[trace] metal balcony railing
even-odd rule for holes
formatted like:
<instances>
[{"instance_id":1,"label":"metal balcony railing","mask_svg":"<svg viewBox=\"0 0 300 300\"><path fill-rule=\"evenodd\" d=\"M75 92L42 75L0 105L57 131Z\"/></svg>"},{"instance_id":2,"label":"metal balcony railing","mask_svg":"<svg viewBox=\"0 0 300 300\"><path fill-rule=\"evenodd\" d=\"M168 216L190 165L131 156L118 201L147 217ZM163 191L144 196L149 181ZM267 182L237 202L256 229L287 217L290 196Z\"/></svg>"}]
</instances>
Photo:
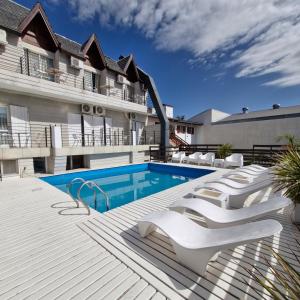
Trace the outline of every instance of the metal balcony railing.
<instances>
[{"instance_id":1,"label":"metal balcony railing","mask_svg":"<svg viewBox=\"0 0 300 300\"><path fill-rule=\"evenodd\" d=\"M51 130L49 125L32 123L7 123L1 125L0 132L0 148L45 148L51 147Z\"/></svg>"},{"instance_id":2,"label":"metal balcony railing","mask_svg":"<svg viewBox=\"0 0 300 300\"><path fill-rule=\"evenodd\" d=\"M42 79L58 83L64 85L69 73L65 73L53 67L53 61L44 57L44 58L34 59L29 56L25 52L25 56L20 57L20 63L19 72L28 76ZM86 90L95 93L109 96L130 102L135 103L142 105L146 105L146 101L144 96L135 93L125 94L124 95L123 90L118 90L117 88L107 85L101 86L97 83L100 82L100 76L98 75L97 80L92 79L83 77L80 82L82 82L80 87L82 90ZM77 80L73 79L68 81L69 83L73 81L74 83L74 87L78 88ZM70 74L70 75L74 76L74 74Z\"/></svg>"},{"instance_id":3,"label":"metal balcony railing","mask_svg":"<svg viewBox=\"0 0 300 300\"><path fill-rule=\"evenodd\" d=\"M66 128L62 128L62 143L63 147L89 147L112 146L135 145L143 145L158 144L160 141L160 133L155 131L149 132L144 130L139 136L136 132L130 131L125 131L119 128L113 128L109 130L90 129L89 132L83 132L79 129Z\"/></svg>"}]
</instances>

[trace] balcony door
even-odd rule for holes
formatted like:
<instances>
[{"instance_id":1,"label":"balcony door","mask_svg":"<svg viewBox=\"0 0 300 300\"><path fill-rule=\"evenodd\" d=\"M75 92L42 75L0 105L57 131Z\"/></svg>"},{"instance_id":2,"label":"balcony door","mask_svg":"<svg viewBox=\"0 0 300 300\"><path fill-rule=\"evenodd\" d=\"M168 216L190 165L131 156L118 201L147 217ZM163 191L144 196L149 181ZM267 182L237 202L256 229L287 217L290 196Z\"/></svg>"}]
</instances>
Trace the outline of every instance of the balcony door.
<instances>
[{"instance_id":1,"label":"balcony door","mask_svg":"<svg viewBox=\"0 0 300 300\"><path fill-rule=\"evenodd\" d=\"M85 146L100 146L104 145L104 122L103 117L99 116L85 115L83 117L84 123L83 121L84 127L84 134Z\"/></svg>"},{"instance_id":2,"label":"balcony door","mask_svg":"<svg viewBox=\"0 0 300 300\"><path fill-rule=\"evenodd\" d=\"M81 118L81 114L78 114L68 113L68 130L69 142L69 146L81 146L82 144L82 133Z\"/></svg>"},{"instance_id":3,"label":"balcony door","mask_svg":"<svg viewBox=\"0 0 300 300\"><path fill-rule=\"evenodd\" d=\"M0 147L9 147L10 143L9 133L8 128L8 107L5 106L1 107L0 105Z\"/></svg>"},{"instance_id":4,"label":"balcony door","mask_svg":"<svg viewBox=\"0 0 300 300\"><path fill-rule=\"evenodd\" d=\"M112 118L106 117L105 118L105 131L106 141L106 145L111 146L112 144Z\"/></svg>"},{"instance_id":5,"label":"balcony door","mask_svg":"<svg viewBox=\"0 0 300 300\"><path fill-rule=\"evenodd\" d=\"M143 128L143 122L133 121L132 132L132 143L133 145L137 145L141 144L141 140Z\"/></svg>"},{"instance_id":6,"label":"balcony door","mask_svg":"<svg viewBox=\"0 0 300 300\"><path fill-rule=\"evenodd\" d=\"M10 105L11 127L11 137L13 144L14 147L30 147L31 143L31 138L29 120L27 107L18 106Z\"/></svg>"}]
</instances>

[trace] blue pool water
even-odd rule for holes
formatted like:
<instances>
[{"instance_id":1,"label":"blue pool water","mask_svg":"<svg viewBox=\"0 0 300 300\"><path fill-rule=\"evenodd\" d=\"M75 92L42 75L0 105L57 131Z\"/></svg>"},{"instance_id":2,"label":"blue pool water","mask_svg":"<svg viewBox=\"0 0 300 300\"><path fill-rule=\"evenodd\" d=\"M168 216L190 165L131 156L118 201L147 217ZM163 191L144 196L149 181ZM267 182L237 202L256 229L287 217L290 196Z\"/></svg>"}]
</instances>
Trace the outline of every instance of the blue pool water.
<instances>
[{"instance_id":1,"label":"blue pool water","mask_svg":"<svg viewBox=\"0 0 300 300\"><path fill-rule=\"evenodd\" d=\"M144 163L145 164L131 165L120 167L95 170L90 171L78 172L41 178L41 179L67 193L67 186L72 179L80 177L86 180L91 180L98 184L108 195L109 199L109 207L112 209L128 203L156 193L161 191L178 185L193 179L209 174L214 171L209 170L184 167L180 167L160 164ZM97 204L95 208L93 192L89 189L84 187L81 192L81 196L85 203L98 211L102 212L106 211L104 196L99 193L97 195ZM82 183L77 183L72 186L71 193L76 198L76 192Z\"/></svg>"}]
</instances>

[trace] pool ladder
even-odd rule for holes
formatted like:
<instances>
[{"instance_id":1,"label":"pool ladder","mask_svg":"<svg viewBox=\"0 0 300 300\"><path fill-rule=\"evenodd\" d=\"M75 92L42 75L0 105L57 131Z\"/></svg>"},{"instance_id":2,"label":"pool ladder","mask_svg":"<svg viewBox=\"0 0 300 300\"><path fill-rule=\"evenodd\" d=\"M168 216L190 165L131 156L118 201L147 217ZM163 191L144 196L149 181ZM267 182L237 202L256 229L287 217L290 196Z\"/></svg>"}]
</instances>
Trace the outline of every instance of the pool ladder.
<instances>
[{"instance_id":1,"label":"pool ladder","mask_svg":"<svg viewBox=\"0 0 300 300\"><path fill-rule=\"evenodd\" d=\"M109 204L109 198L106 192L97 184L93 181L89 180L90 181L87 181L82 178L75 178L67 185L68 193L76 203L78 209L79 207L79 201L86 207L90 215L90 210L89 208L82 199L81 196L81 192L82 190L85 186L92 190L93 190L94 196L94 206L96 210L97 204L97 191L104 195L105 200L106 210L107 211L110 209ZM81 184L77 190L77 198L74 198L71 192L71 188L74 184L80 182L81 182Z\"/></svg>"}]
</instances>

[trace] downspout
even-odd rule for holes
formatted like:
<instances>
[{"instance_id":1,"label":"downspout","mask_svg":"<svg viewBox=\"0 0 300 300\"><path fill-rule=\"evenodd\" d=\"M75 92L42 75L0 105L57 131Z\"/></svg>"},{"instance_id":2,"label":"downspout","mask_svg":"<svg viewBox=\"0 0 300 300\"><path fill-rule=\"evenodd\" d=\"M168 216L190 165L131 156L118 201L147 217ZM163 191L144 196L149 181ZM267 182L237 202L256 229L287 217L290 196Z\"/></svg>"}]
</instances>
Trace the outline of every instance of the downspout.
<instances>
[{"instance_id":1,"label":"downspout","mask_svg":"<svg viewBox=\"0 0 300 300\"><path fill-rule=\"evenodd\" d=\"M162 148L163 149L169 146L169 121L166 115L166 113L163 106L157 89L154 81L152 77L145 72L139 68L138 69L137 67L140 78L148 91L160 122L161 128L161 137L160 144Z\"/></svg>"}]
</instances>

